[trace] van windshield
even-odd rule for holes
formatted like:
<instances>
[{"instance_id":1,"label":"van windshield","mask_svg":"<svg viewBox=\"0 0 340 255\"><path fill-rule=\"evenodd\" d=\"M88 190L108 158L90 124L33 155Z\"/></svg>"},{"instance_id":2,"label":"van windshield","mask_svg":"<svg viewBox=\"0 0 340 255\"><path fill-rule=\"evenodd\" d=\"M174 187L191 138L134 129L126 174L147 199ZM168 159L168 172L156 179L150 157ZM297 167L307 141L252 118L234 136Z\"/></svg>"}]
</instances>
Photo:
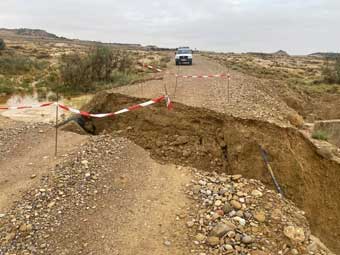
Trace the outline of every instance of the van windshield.
<instances>
[{"instance_id":1,"label":"van windshield","mask_svg":"<svg viewBox=\"0 0 340 255\"><path fill-rule=\"evenodd\" d=\"M177 54L191 54L192 53L191 50L187 49L179 49L178 51L177 49Z\"/></svg>"}]
</instances>

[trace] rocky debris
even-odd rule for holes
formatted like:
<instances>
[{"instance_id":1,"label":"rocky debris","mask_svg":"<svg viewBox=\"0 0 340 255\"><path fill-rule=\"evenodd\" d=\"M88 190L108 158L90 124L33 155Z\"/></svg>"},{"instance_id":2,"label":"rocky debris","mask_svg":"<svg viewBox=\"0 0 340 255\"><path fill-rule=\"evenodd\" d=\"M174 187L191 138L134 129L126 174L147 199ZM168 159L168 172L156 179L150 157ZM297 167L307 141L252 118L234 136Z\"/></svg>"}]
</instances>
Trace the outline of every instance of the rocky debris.
<instances>
[{"instance_id":1,"label":"rocky debris","mask_svg":"<svg viewBox=\"0 0 340 255\"><path fill-rule=\"evenodd\" d=\"M188 191L189 196L195 201L197 205L196 218L192 219L190 226L190 230L196 230L195 238L193 238L193 243L197 245L194 250L196 254L245 254L258 255L281 254L331 254L324 245L316 244L317 242L311 234L308 223L305 217L305 213L297 208L290 200L282 199L276 192L267 189L260 181L244 179L239 175L230 175L211 173L211 174L194 171L196 178L192 183Z\"/></svg>"},{"instance_id":2,"label":"rocky debris","mask_svg":"<svg viewBox=\"0 0 340 255\"><path fill-rule=\"evenodd\" d=\"M34 124L22 123L18 122L15 126L11 126L3 128L0 128L0 160L4 159L8 153L16 149L19 145L21 141L22 140L17 137L28 135L32 135L32 139L34 136L34 134L39 134L39 131L43 130L49 126L47 124L39 123Z\"/></svg>"},{"instance_id":3,"label":"rocky debris","mask_svg":"<svg viewBox=\"0 0 340 255\"><path fill-rule=\"evenodd\" d=\"M0 221L0 254L56 254L49 249L54 245L48 237L56 234L59 226L63 225L65 220L71 217L77 217L79 210L90 210L95 207L90 202L97 200L97 196L107 193L109 187L105 185L98 185L98 181L110 167L106 165L113 156L119 157L119 149L126 145L128 141L123 138L115 138L104 136L90 137L90 141L80 147L78 151L68 155L55 168L49 175L44 175L40 181L40 187L26 192L21 200L16 203L6 214L1 214Z\"/></svg>"}]
</instances>

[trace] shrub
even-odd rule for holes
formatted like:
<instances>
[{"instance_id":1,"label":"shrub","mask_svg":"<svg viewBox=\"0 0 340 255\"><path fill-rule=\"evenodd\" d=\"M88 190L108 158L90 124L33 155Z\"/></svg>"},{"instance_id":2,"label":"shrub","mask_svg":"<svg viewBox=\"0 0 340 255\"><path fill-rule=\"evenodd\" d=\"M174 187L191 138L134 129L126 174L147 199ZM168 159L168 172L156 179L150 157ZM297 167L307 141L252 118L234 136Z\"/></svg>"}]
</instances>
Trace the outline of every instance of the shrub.
<instances>
[{"instance_id":1,"label":"shrub","mask_svg":"<svg viewBox=\"0 0 340 255\"><path fill-rule=\"evenodd\" d=\"M326 59L326 61L323 68L322 69L322 74L324 82L331 84L334 83L340 84L340 57L337 57L335 61L335 62L330 63L330 59Z\"/></svg>"},{"instance_id":2,"label":"shrub","mask_svg":"<svg viewBox=\"0 0 340 255\"><path fill-rule=\"evenodd\" d=\"M336 83L340 84L340 57L337 57L335 64L335 69L336 79Z\"/></svg>"},{"instance_id":3,"label":"shrub","mask_svg":"<svg viewBox=\"0 0 340 255\"><path fill-rule=\"evenodd\" d=\"M89 54L82 56L78 54L74 54L63 56L60 68L60 77L63 84L63 91L87 93L98 88L98 84L103 84L108 82L121 83L126 83L129 78L128 77L135 72L133 60L127 51L113 50L107 47L98 46L92 50Z\"/></svg>"},{"instance_id":4,"label":"shrub","mask_svg":"<svg viewBox=\"0 0 340 255\"><path fill-rule=\"evenodd\" d=\"M14 93L14 90L12 86L3 84L0 84L0 94L3 94L8 95Z\"/></svg>"},{"instance_id":5,"label":"shrub","mask_svg":"<svg viewBox=\"0 0 340 255\"><path fill-rule=\"evenodd\" d=\"M0 39L0 50L4 50L6 47L5 41L1 38Z\"/></svg>"},{"instance_id":6,"label":"shrub","mask_svg":"<svg viewBox=\"0 0 340 255\"><path fill-rule=\"evenodd\" d=\"M325 131L321 130L318 130L314 132L313 131L312 138L319 140L322 140L327 141L328 139L328 135Z\"/></svg>"},{"instance_id":7,"label":"shrub","mask_svg":"<svg viewBox=\"0 0 340 255\"><path fill-rule=\"evenodd\" d=\"M0 57L0 74L14 75L23 74L24 74L31 71L31 70L36 69L41 70L46 66L45 63L32 60L28 57L19 55L14 55L10 56L4 56Z\"/></svg>"}]
</instances>

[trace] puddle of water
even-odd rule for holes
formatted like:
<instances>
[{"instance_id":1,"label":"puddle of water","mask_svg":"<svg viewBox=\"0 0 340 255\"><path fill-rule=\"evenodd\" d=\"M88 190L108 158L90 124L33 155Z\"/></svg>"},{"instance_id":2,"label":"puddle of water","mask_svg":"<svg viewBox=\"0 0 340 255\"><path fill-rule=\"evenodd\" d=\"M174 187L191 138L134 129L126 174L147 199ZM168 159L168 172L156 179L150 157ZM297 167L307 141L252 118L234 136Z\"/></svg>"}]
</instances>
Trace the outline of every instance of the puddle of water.
<instances>
[{"instance_id":1,"label":"puddle of water","mask_svg":"<svg viewBox=\"0 0 340 255\"><path fill-rule=\"evenodd\" d=\"M21 109L0 111L0 115L7 117L11 119L16 120L27 122L38 122L51 123L55 122L56 111L56 107L52 104L51 106L39 108L31 109ZM0 105L13 106L26 106L38 104L49 101L46 99L51 97L49 96L55 96L54 93L49 93L44 97L39 97L38 93L34 93L29 95L14 95L10 96L0 97ZM84 104L88 102L92 97L92 95L86 95L70 98L65 98L61 97L60 102L69 106L76 108L80 108ZM68 117L71 114L60 109L58 111L59 119L62 120Z\"/></svg>"}]
</instances>

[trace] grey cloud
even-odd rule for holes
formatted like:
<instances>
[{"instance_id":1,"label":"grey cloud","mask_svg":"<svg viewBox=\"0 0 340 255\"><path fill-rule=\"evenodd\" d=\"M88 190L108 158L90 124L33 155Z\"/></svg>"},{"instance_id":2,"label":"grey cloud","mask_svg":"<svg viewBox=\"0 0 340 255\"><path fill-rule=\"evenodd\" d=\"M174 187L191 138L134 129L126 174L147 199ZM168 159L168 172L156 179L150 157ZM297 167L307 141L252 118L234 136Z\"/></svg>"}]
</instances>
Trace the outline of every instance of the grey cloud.
<instances>
[{"instance_id":1,"label":"grey cloud","mask_svg":"<svg viewBox=\"0 0 340 255\"><path fill-rule=\"evenodd\" d=\"M212 1L206 0L151 0L147 1L133 0L118 1L114 0L61 0L57 1L35 0L28 1L22 0L0 0L0 27L23 27L42 28L66 37L113 42L127 42L147 44L155 44L160 46L173 47L180 45L189 45L196 48L223 51L272 51L283 49L295 54L302 54L314 51L339 51L340 33L337 33L340 22L340 1L336 0L303 0L216 0Z\"/></svg>"}]
</instances>

